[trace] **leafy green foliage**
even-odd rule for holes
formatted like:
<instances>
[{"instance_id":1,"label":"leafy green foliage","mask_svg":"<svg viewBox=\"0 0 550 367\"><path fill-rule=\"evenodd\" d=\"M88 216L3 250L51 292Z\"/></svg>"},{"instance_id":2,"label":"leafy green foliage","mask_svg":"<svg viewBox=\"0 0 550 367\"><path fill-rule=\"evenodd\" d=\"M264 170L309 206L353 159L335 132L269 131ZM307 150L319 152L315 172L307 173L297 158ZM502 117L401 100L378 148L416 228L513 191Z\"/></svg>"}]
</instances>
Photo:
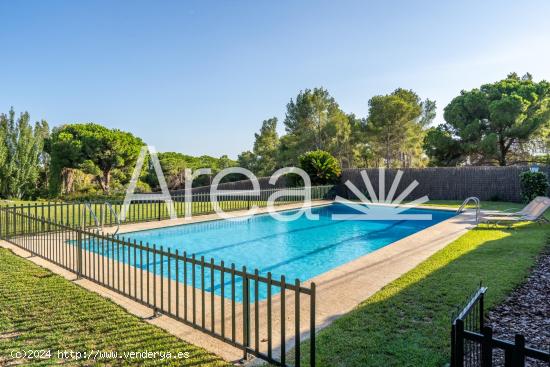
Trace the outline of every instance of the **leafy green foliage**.
<instances>
[{"instance_id":1,"label":"leafy green foliage","mask_svg":"<svg viewBox=\"0 0 550 367\"><path fill-rule=\"evenodd\" d=\"M490 84L483 85L478 89L463 91L448 104L444 110L445 126L453 138L459 142L464 155L468 155L473 163L491 163L495 161L504 166L508 163L508 156L531 138L537 135L550 121L550 83L543 81L537 83L533 81L531 76L527 75L521 78L514 74L510 74L506 79ZM431 143L437 146L443 146L447 143L443 143ZM440 154L433 157L437 160L441 158ZM440 135L441 139L448 139L447 136Z\"/></svg>"},{"instance_id":2,"label":"leafy green foliage","mask_svg":"<svg viewBox=\"0 0 550 367\"><path fill-rule=\"evenodd\" d=\"M435 102L428 100L422 102L416 93L410 90L398 89L391 94L375 96L369 100L369 115L367 123L369 142L379 160L383 160L377 166L384 165L388 167L399 166L403 167L420 166L424 165L422 154L422 146L424 134L424 128L435 118Z\"/></svg>"},{"instance_id":3,"label":"leafy green foliage","mask_svg":"<svg viewBox=\"0 0 550 367\"><path fill-rule=\"evenodd\" d=\"M320 88L314 88L313 90L307 89L299 93L295 100L291 100L287 105L287 110L284 123L287 134L281 142L282 148L280 159L281 166L296 164L299 156L306 152L318 149L327 151L334 155L341 162L351 155L351 147L350 142L351 126L346 115L326 89Z\"/></svg>"},{"instance_id":4,"label":"leafy green foliage","mask_svg":"<svg viewBox=\"0 0 550 367\"><path fill-rule=\"evenodd\" d=\"M299 157L301 168L310 176L312 184L315 185L333 183L337 181L341 173L340 165L337 159L328 152L320 150L317 150L305 153Z\"/></svg>"},{"instance_id":5,"label":"leafy green foliage","mask_svg":"<svg viewBox=\"0 0 550 367\"><path fill-rule=\"evenodd\" d=\"M463 161L464 157L462 147L459 141L453 139L452 134L446 125L440 125L436 127L428 129L425 136L423 144L424 151L430 158L430 166L454 166Z\"/></svg>"},{"instance_id":6,"label":"leafy green foliage","mask_svg":"<svg viewBox=\"0 0 550 367\"><path fill-rule=\"evenodd\" d=\"M196 170L200 168L212 168L212 176L225 168L237 166L237 162L224 155L219 158L212 157L207 155L196 157L175 152L162 152L158 154L159 161L165 177L167 184L170 189L176 189L183 188L185 183L185 169ZM148 166L144 180L152 187L158 187L158 180L152 164ZM196 178L193 182L193 186L202 186L210 184L210 177L202 175ZM222 182L243 179L239 175L227 175Z\"/></svg>"},{"instance_id":7,"label":"leafy green foliage","mask_svg":"<svg viewBox=\"0 0 550 367\"><path fill-rule=\"evenodd\" d=\"M422 143L425 127L435 118L435 102L428 100L421 102L415 92L399 89L389 96L380 96L373 98L370 118L359 118L352 114L345 114L327 90L322 88L315 88L302 91L288 103L284 123L286 134L277 138L275 117L264 121L260 133L255 135L256 140L252 151L245 151L239 157L239 164L264 177L278 167L297 165L300 154L317 149L327 151L337 159L342 167L364 167L379 166L383 160L391 165L414 166L424 166L426 161L422 149ZM392 106L392 101L398 102Z\"/></svg>"},{"instance_id":8,"label":"leafy green foliage","mask_svg":"<svg viewBox=\"0 0 550 367\"><path fill-rule=\"evenodd\" d=\"M94 176L104 193L109 194L111 187L111 178L114 170L118 170L119 177L124 174L134 166L141 148L144 144L142 140L128 132L115 129L110 129L98 124L89 123L85 124L74 124L64 125L59 128L55 129L49 142L48 147L52 163L52 186L55 192L59 191L60 175L71 176L68 172L74 169L80 169L89 174Z\"/></svg>"},{"instance_id":9,"label":"leafy green foliage","mask_svg":"<svg viewBox=\"0 0 550 367\"><path fill-rule=\"evenodd\" d=\"M47 167L47 160L43 153L44 139L49 135L49 128L46 121L36 122L33 127L30 122L30 115L25 111L16 119L13 107L8 114L0 114L0 196L10 198L25 198L36 196L40 189L39 184L43 173Z\"/></svg>"},{"instance_id":10,"label":"leafy green foliage","mask_svg":"<svg viewBox=\"0 0 550 367\"><path fill-rule=\"evenodd\" d=\"M525 202L529 202L538 196L547 196L549 187L548 178L546 174L542 172L537 172L525 171L520 174L520 179L522 194Z\"/></svg>"},{"instance_id":11,"label":"leafy green foliage","mask_svg":"<svg viewBox=\"0 0 550 367\"><path fill-rule=\"evenodd\" d=\"M278 165L278 160L279 137L276 130L277 126L277 118L274 117L263 121L260 132L255 134L255 140L252 152L246 151L239 155L238 161L240 166L248 169L258 176L262 177L271 175L276 169Z\"/></svg>"}]
</instances>

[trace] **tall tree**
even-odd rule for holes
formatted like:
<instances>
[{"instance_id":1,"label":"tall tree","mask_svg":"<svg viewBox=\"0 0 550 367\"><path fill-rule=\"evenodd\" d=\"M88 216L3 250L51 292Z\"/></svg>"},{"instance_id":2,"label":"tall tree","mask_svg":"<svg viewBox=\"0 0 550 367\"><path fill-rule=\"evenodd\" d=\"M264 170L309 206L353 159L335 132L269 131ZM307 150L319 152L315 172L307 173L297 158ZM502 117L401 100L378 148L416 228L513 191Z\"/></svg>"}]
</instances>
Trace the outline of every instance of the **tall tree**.
<instances>
[{"instance_id":1,"label":"tall tree","mask_svg":"<svg viewBox=\"0 0 550 367\"><path fill-rule=\"evenodd\" d=\"M54 173L59 174L63 168L78 168L94 175L101 188L105 193L109 193L111 188L111 179L113 171L117 169L122 170L132 168L138 157L143 141L130 133L115 129L110 129L94 123L76 124L64 125L53 134L50 146L52 157L52 166L58 168Z\"/></svg>"},{"instance_id":2,"label":"tall tree","mask_svg":"<svg viewBox=\"0 0 550 367\"><path fill-rule=\"evenodd\" d=\"M307 89L299 93L295 100L291 100L287 105L287 110L284 122L287 136L282 143L283 154L284 164L296 164L298 156L306 152L319 149L328 151L341 161L351 154L349 142L351 131L351 127L346 115L325 88L314 88L313 90Z\"/></svg>"},{"instance_id":3,"label":"tall tree","mask_svg":"<svg viewBox=\"0 0 550 367\"><path fill-rule=\"evenodd\" d=\"M349 143L351 148L349 153L351 153L346 162L342 162L343 167L369 167L373 165L373 158L374 158L371 146L368 139L367 122L367 118L358 118L353 114L348 114L348 118L351 128L350 140Z\"/></svg>"},{"instance_id":4,"label":"tall tree","mask_svg":"<svg viewBox=\"0 0 550 367\"><path fill-rule=\"evenodd\" d=\"M26 112L22 113L16 120L13 108L6 114L0 114L0 137L2 140L0 151L0 155L3 155L4 159L0 160L0 192L2 196L20 198L32 196L36 193L39 177L42 167L42 156L44 140L48 136L49 129L47 121L36 122L33 127L30 122L30 115Z\"/></svg>"},{"instance_id":5,"label":"tall tree","mask_svg":"<svg viewBox=\"0 0 550 367\"><path fill-rule=\"evenodd\" d=\"M80 134L78 125L64 125L58 128L54 128L50 137L46 142L45 149L50 154L49 189L50 194L54 196L60 193L70 194L73 190L73 184L77 169L80 169L85 159L82 146L82 142L79 138Z\"/></svg>"},{"instance_id":6,"label":"tall tree","mask_svg":"<svg viewBox=\"0 0 550 367\"><path fill-rule=\"evenodd\" d=\"M276 130L277 126L277 118L274 117L263 121L259 133L255 133L255 140L253 148L253 151L246 151L239 155L239 165L250 170L259 176L268 176L275 171L278 165L278 159L279 137Z\"/></svg>"},{"instance_id":7,"label":"tall tree","mask_svg":"<svg viewBox=\"0 0 550 367\"><path fill-rule=\"evenodd\" d=\"M500 166L508 165L508 157L516 147L532 138L550 122L550 83L544 81L534 82L531 75L527 74L521 78L513 72L507 78L497 82L483 85L478 89L463 91L448 104L444 111L445 124L446 128L459 143L472 163L484 163L496 161Z\"/></svg>"},{"instance_id":8,"label":"tall tree","mask_svg":"<svg viewBox=\"0 0 550 367\"><path fill-rule=\"evenodd\" d=\"M375 96L369 100L369 114L367 122L367 131L369 143L374 154L377 158L382 159L385 166L390 167L398 165L403 166L417 166L422 165L422 147L424 127L429 124L435 115L435 102L428 100L422 102L416 93L410 90L398 89L391 94Z\"/></svg>"},{"instance_id":9,"label":"tall tree","mask_svg":"<svg viewBox=\"0 0 550 367\"><path fill-rule=\"evenodd\" d=\"M249 170L255 174L258 170L258 158L252 151L248 150L241 153L238 157L238 163L239 167L245 168Z\"/></svg>"},{"instance_id":10,"label":"tall tree","mask_svg":"<svg viewBox=\"0 0 550 367\"><path fill-rule=\"evenodd\" d=\"M263 121L260 132L255 134L255 140L253 150L254 154L257 156L258 164L256 175L267 176L272 174L277 167L277 157L279 145L279 137L277 131L277 118L274 117Z\"/></svg>"}]
</instances>

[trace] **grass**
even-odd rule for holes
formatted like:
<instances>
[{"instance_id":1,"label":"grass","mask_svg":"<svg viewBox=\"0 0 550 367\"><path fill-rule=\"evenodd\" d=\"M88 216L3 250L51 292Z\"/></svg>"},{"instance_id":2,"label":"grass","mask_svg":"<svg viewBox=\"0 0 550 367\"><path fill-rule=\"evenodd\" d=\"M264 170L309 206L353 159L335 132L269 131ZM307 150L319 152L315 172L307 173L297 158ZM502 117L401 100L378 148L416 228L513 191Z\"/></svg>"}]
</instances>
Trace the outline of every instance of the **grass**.
<instances>
[{"instance_id":1,"label":"grass","mask_svg":"<svg viewBox=\"0 0 550 367\"><path fill-rule=\"evenodd\" d=\"M9 250L0 248L0 365L11 365L33 363L44 366L65 363L72 365L98 365L119 366L126 365L155 366L230 366L226 362L202 349L187 343L148 323L128 313L122 308L110 301L40 267L15 255ZM170 352L173 356L187 352L190 356L185 359L136 358L106 359L95 361L69 359L64 361L58 357L57 351L68 351L83 352L91 350L116 351L120 355L125 352ZM11 353L25 350L51 350L52 358L30 360L12 358Z\"/></svg>"},{"instance_id":2,"label":"grass","mask_svg":"<svg viewBox=\"0 0 550 367\"><path fill-rule=\"evenodd\" d=\"M338 319L331 325L317 334L318 366L443 366L450 360L450 315L457 305L462 304L481 281L488 287L486 302L488 308L499 303L517 286L525 279L537 256L547 243L550 225L520 224L509 230L498 228L479 228L472 230L432 256L417 267L386 286L351 312ZM482 209L500 209L514 207L512 203L482 203ZM432 202L432 205L458 206L457 202ZM307 341L301 347L308 348Z\"/></svg>"},{"instance_id":3,"label":"grass","mask_svg":"<svg viewBox=\"0 0 550 367\"><path fill-rule=\"evenodd\" d=\"M518 210L524 207L526 204L506 202L488 201L482 201L480 206L482 210L502 210L511 209ZM458 208L462 202L453 201L449 200L432 200L422 205L429 206L436 206L452 208ZM465 207L471 209L475 208L475 203L471 202Z\"/></svg>"}]
</instances>

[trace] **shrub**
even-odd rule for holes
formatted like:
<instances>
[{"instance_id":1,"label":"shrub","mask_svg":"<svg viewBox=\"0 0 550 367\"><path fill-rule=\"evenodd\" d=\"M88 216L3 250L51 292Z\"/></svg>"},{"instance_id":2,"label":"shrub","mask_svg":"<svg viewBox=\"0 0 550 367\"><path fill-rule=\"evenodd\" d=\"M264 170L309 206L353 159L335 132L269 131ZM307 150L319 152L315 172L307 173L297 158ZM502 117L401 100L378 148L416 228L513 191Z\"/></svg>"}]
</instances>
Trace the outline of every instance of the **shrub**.
<instances>
[{"instance_id":1,"label":"shrub","mask_svg":"<svg viewBox=\"0 0 550 367\"><path fill-rule=\"evenodd\" d=\"M535 172L528 171L520 173L520 178L522 194L523 199L527 202L532 201L535 197L540 196L546 196L549 188L548 178L546 174L542 172Z\"/></svg>"},{"instance_id":2,"label":"shrub","mask_svg":"<svg viewBox=\"0 0 550 367\"><path fill-rule=\"evenodd\" d=\"M301 168L310 176L313 185L332 183L336 182L340 176L341 170L338 160L328 152L319 150L304 153L299 158Z\"/></svg>"}]
</instances>

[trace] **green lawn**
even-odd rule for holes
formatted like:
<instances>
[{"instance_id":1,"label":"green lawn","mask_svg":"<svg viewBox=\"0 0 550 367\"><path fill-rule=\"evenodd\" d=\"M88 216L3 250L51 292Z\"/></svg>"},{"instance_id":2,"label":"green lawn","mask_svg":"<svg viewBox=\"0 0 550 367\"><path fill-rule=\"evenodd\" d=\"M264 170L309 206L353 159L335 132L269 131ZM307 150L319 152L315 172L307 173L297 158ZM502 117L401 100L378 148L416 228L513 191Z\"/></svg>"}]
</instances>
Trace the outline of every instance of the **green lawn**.
<instances>
[{"instance_id":1,"label":"green lawn","mask_svg":"<svg viewBox=\"0 0 550 367\"><path fill-rule=\"evenodd\" d=\"M353 311L336 320L331 326L319 332L317 339L318 366L442 366L448 362L450 354L450 315L457 305L462 304L477 286L480 280L489 288L485 304L490 307L502 301L508 293L524 280L536 258L546 244L550 229L550 225L522 224L510 229L479 228L472 230L432 256L417 267L385 287L361 304ZM522 206L518 204L483 202L482 209L499 209ZM460 203L443 201L430 204L455 207ZM302 347L308 348L307 342Z\"/></svg>"},{"instance_id":2,"label":"green lawn","mask_svg":"<svg viewBox=\"0 0 550 367\"><path fill-rule=\"evenodd\" d=\"M107 359L96 361L78 360L65 360L70 365L102 365L117 366L121 365L192 366L228 366L229 364L202 349L187 343L152 325L128 313L122 308L110 301L40 267L15 255L8 250L0 248L0 365L24 364L33 362L39 365L57 365L63 362L57 355L57 350L81 352L94 350L123 352L170 352L175 357L178 352L189 353L188 359L155 359L139 358ZM35 360L13 359L10 354L24 350L51 350L53 358Z\"/></svg>"}]
</instances>

